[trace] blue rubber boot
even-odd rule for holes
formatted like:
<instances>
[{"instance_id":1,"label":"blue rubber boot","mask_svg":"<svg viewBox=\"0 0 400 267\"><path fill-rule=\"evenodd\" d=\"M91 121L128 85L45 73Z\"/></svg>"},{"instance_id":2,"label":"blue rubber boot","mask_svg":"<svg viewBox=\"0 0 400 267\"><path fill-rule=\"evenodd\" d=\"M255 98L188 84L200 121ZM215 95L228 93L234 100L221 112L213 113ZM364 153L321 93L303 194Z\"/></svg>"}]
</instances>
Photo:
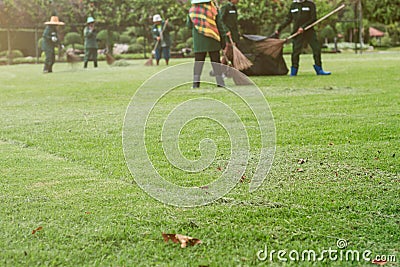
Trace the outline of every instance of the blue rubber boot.
<instances>
[{"instance_id":1,"label":"blue rubber boot","mask_svg":"<svg viewBox=\"0 0 400 267\"><path fill-rule=\"evenodd\" d=\"M323 70L321 66L315 65L313 65L313 66L315 70L317 75L330 75L331 73L332 72L327 72Z\"/></svg>"},{"instance_id":2,"label":"blue rubber boot","mask_svg":"<svg viewBox=\"0 0 400 267\"><path fill-rule=\"evenodd\" d=\"M290 76L297 76L298 68L292 66L291 69Z\"/></svg>"}]
</instances>

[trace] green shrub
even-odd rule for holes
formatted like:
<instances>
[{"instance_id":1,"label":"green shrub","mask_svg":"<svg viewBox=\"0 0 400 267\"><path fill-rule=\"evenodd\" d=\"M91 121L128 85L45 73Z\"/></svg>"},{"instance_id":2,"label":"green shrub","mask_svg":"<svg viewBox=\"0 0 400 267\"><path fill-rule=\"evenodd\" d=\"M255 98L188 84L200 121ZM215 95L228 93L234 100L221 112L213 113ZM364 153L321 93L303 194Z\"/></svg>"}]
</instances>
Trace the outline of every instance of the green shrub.
<instances>
[{"instance_id":1,"label":"green shrub","mask_svg":"<svg viewBox=\"0 0 400 267\"><path fill-rule=\"evenodd\" d=\"M75 44L73 48L72 46L73 45L69 45L65 47L67 48L65 49L72 48L75 50L84 50L84 45L82 44Z\"/></svg>"},{"instance_id":2,"label":"green shrub","mask_svg":"<svg viewBox=\"0 0 400 267\"><path fill-rule=\"evenodd\" d=\"M14 60L13 61L14 64L21 64L32 63L36 63L36 58L34 57L27 57L23 58L18 58Z\"/></svg>"},{"instance_id":3,"label":"green shrub","mask_svg":"<svg viewBox=\"0 0 400 267\"><path fill-rule=\"evenodd\" d=\"M38 45L37 43L39 51L41 51L42 47L43 38L41 37L38 41Z\"/></svg>"},{"instance_id":4,"label":"green shrub","mask_svg":"<svg viewBox=\"0 0 400 267\"><path fill-rule=\"evenodd\" d=\"M80 44L84 43L82 41L81 35L75 32L70 32L66 34L64 38L64 43L67 45L72 45L72 46L75 50L75 44Z\"/></svg>"},{"instance_id":5,"label":"green shrub","mask_svg":"<svg viewBox=\"0 0 400 267\"><path fill-rule=\"evenodd\" d=\"M179 51L182 49L187 47L187 44L185 43L180 43L176 45L176 50L180 50Z\"/></svg>"},{"instance_id":6,"label":"green shrub","mask_svg":"<svg viewBox=\"0 0 400 267\"><path fill-rule=\"evenodd\" d=\"M322 29L319 34L321 41L325 42L325 38L326 39L330 42L333 41L333 40L336 35L333 29L330 25L328 25Z\"/></svg>"},{"instance_id":7,"label":"green shrub","mask_svg":"<svg viewBox=\"0 0 400 267\"><path fill-rule=\"evenodd\" d=\"M97 38L100 42L99 43L99 47L101 48L105 48L107 44L107 43L111 45L118 41L119 39L119 34L116 32L112 32L109 34L107 30L102 30L97 34Z\"/></svg>"},{"instance_id":8,"label":"green shrub","mask_svg":"<svg viewBox=\"0 0 400 267\"><path fill-rule=\"evenodd\" d=\"M136 43L137 44L133 44L129 45L128 52L129 53L138 53L143 52L144 48L144 46L140 44Z\"/></svg>"},{"instance_id":9,"label":"green shrub","mask_svg":"<svg viewBox=\"0 0 400 267\"><path fill-rule=\"evenodd\" d=\"M19 50L12 50L11 53L11 57L14 58L19 58L24 57L23 53ZM8 57L9 55L8 50L0 52L0 57Z\"/></svg>"},{"instance_id":10,"label":"green shrub","mask_svg":"<svg viewBox=\"0 0 400 267\"><path fill-rule=\"evenodd\" d=\"M191 48L193 45L193 39L194 38L190 37L186 40L186 47L187 47Z\"/></svg>"},{"instance_id":11,"label":"green shrub","mask_svg":"<svg viewBox=\"0 0 400 267\"><path fill-rule=\"evenodd\" d=\"M190 29L186 27L183 27L179 29L177 33L177 41L179 42L183 42L188 39L191 35L192 33Z\"/></svg>"},{"instance_id":12,"label":"green shrub","mask_svg":"<svg viewBox=\"0 0 400 267\"><path fill-rule=\"evenodd\" d=\"M137 44L144 45L144 37L142 36L138 37L137 36L136 43Z\"/></svg>"},{"instance_id":13,"label":"green shrub","mask_svg":"<svg viewBox=\"0 0 400 267\"><path fill-rule=\"evenodd\" d=\"M381 46L386 47L390 47L392 45L392 41L391 37L387 34L385 33L384 37L381 38Z\"/></svg>"},{"instance_id":14,"label":"green shrub","mask_svg":"<svg viewBox=\"0 0 400 267\"><path fill-rule=\"evenodd\" d=\"M127 34L122 34L119 39L119 43L124 44L130 44L131 42L131 37Z\"/></svg>"},{"instance_id":15,"label":"green shrub","mask_svg":"<svg viewBox=\"0 0 400 267\"><path fill-rule=\"evenodd\" d=\"M391 45L396 46L400 44L400 23L398 22L396 22L387 26L387 31L390 37L391 41Z\"/></svg>"}]
</instances>

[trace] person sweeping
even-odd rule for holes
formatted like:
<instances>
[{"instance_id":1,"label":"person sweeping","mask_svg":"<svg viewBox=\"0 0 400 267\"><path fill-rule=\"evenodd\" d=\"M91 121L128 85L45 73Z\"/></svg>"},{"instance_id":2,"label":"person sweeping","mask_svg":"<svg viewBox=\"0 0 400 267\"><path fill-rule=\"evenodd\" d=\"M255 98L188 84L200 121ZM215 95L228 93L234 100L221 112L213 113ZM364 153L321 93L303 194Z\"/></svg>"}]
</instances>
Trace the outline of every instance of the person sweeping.
<instances>
[{"instance_id":1,"label":"person sweeping","mask_svg":"<svg viewBox=\"0 0 400 267\"><path fill-rule=\"evenodd\" d=\"M50 20L51 21L45 22L46 27L43 33L42 49L45 53L45 61L44 66L43 73L52 73L53 71L53 66L55 62L55 47L59 46L60 42L57 31L57 26L64 25L66 24L64 22L60 22L58 17L56 16L52 16Z\"/></svg>"},{"instance_id":2,"label":"person sweeping","mask_svg":"<svg viewBox=\"0 0 400 267\"><path fill-rule=\"evenodd\" d=\"M215 73L216 82L219 87L224 87L225 85L222 75L222 70L220 62L220 50L225 47L224 36L225 38L225 30L222 23L220 15L217 8L213 2L209 0L191 0L192 7L191 5L187 19L187 25L192 31L193 42L195 57L195 61L193 73L193 84L192 88L200 88L200 79L206 56L208 52L210 57L214 75Z\"/></svg>"},{"instance_id":3,"label":"person sweeping","mask_svg":"<svg viewBox=\"0 0 400 267\"><path fill-rule=\"evenodd\" d=\"M95 27L95 19L92 17L88 17L87 20L87 25L84 30L84 39L85 37L84 46L85 50L84 63L84 68L87 68L88 64L88 61L92 60L94 64L94 68L98 68L97 52L98 48L97 39L97 33Z\"/></svg>"},{"instance_id":4,"label":"person sweeping","mask_svg":"<svg viewBox=\"0 0 400 267\"><path fill-rule=\"evenodd\" d=\"M170 32L172 28L168 22L168 19L167 21L163 21L160 15L156 13L153 17L152 36L156 43L155 48L155 53L156 63L158 66L162 55L164 58L167 66L169 64L170 56L170 49L171 43Z\"/></svg>"},{"instance_id":5,"label":"person sweeping","mask_svg":"<svg viewBox=\"0 0 400 267\"><path fill-rule=\"evenodd\" d=\"M308 43L312 49L314 61L314 68L317 75L330 75L332 72L323 71L321 57L321 47L315 31L312 27L305 31L304 29L309 25L316 21L316 6L312 0L293 0L285 20L278 28L275 33L278 36L283 29L291 23L293 22L293 33L298 33L298 35L293 38L293 49L291 59L292 64L291 69L290 76L296 76L298 72L299 67L300 55L305 44Z\"/></svg>"},{"instance_id":6,"label":"person sweeping","mask_svg":"<svg viewBox=\"0 0 400 267\"><path fill-rule=\"evenodd\" d=\"M238 26L238 13L236 5L238 4L239 0L228 0L228 3L222 6L220 11L223 25L226 30L226 46L224 50L224 56L222 60L222 64L228 64L227 60L233 62L233 67L239 70L243 70L249 68L254 64L244 56L237 46L240 40L240 36Z\"/></svg>"}]
</instances>

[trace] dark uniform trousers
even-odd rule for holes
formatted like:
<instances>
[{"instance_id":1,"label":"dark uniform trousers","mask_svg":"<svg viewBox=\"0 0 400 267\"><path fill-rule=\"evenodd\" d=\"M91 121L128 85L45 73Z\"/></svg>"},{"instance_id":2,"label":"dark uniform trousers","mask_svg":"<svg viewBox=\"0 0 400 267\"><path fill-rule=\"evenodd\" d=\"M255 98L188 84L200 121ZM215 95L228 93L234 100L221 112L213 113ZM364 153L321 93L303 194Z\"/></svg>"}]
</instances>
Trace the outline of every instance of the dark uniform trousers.
<instances>
[{"instance_id":1,"label":"dark uniform trousers","mask_svg":"<svg viewBox=\"0 0 400 267\"><path fill-rule=\"evenodd\" d=\"M303 48L305 44L309 44L312 49L315 64L319 66L322 66L321 61L321 49L316 33L314 29L308 29L310 30L304 32L293 39L293 50L291 58L292 64L293 67L298 68L299 66L300 55L302 52Z\"/></svg>"}]
</instances>

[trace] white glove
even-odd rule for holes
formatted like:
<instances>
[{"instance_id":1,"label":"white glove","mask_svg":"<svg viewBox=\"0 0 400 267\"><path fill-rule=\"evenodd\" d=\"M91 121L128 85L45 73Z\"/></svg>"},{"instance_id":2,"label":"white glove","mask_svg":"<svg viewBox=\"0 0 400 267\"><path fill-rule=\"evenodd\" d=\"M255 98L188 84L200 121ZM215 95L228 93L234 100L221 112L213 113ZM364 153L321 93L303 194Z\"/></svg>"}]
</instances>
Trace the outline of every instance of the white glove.
<instances>
[{"instance_id":1,"label":"white glove","mask_svg":"<svg viewBox=\"0 0 400 267\"><path fill-rule=\"evenodd\" d=\"M51 39L53 42L57 42L57 40L58 40L56 36L52 36Z\"/></svg>"}]
</instances>

